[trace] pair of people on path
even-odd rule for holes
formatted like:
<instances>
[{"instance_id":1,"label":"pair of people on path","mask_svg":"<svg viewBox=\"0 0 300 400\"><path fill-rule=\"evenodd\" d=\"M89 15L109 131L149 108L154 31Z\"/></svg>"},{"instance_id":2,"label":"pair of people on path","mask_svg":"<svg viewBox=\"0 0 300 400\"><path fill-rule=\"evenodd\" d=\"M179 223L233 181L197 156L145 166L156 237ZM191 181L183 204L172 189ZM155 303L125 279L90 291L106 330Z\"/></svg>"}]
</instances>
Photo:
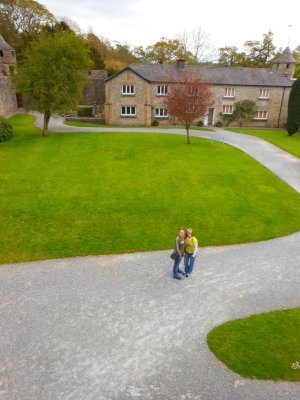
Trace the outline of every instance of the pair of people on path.
<instances>
[{"instance_id":1,"label":"pair of people on path","mask_svg":"<svg viewBox=\"0 0 300 400\"><path fill-rule=\"evenodd\" d=\"M180 227L179 234L176 238L175 245L175 251L176 253L174 261L173 272L173 277L176 279L183 279L179 276L179 272L187 277L191 274L193 270L194 264L198 249L198 243L196 237L194 236L191 228L188 228L185 233L184 229ZM182 258L184 258L184 263L185 271L180 270L179 266Z\"/></svg>"}]
</instances>

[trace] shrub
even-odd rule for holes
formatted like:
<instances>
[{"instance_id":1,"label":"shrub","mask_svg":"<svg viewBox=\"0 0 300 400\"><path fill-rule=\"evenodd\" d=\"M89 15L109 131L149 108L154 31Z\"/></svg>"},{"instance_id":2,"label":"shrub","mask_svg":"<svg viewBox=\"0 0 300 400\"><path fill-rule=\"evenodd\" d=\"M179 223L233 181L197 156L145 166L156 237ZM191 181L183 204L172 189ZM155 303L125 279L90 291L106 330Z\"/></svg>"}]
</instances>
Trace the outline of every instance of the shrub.
<instances>
[{"instance_id":1,"label":"shrub","mask_svg":"<svg viewBox=\"0 0 300 400\"><path fill-rule=\"evenodd\" d=\"M89 106L84 106L86 107L79 107L77 111L77 115L81 117L92 117L93 115L93 107Z\"/></svg>"},{"instance_id":2,"label":"shrub","mask_svg":"<svg viewBox=\"0 0 300 400\"><path fill-rule=\"evenodd\" d=\"M153 120L151 124L151 126L159 126L159 121L155 120Z\"/></svg>"},{"instance_id":3,"label":"shrub","mask_svg":"<svg viewBox=\"0 0 300 400\"><path fill-rule=\"evenodd\" d=\"M13 134L13 129L12 127L7 121L4 117L0 116L0 142L6 141L7 140L11 138Z\"/></svg>"},{"instance_id":4,"label":"shrub","mask_svg":"<svg viewBox=\"0 0 300 400\"><path fill-rule=\"evenodd\" d=\"M289 98L288 106L288 110L287 129L289 135L292 135L297 132L300 126L300 118L299 114L300 100L300 79L297 79L293 84L291 90Z\"/></svg>"},{"instance_id":5,"label":"shrub","mask_svg":"<svg viewBox=\"0 0 300 400\"><path fill-rule=\"evenodd\" d=\"M203 120L199 120L197 124L198 127L203 127L204 125L204 124Z\"/></svg>"},{"instance_id":6,"label":"shrub","mask_svg":"<svg viewBox=\"0 0 300 400\"><path fill-rule=\"evenodd\" d=\"M215 126L218 127L223 127L223 122L219 120L219 121L216 122Z\"/></svg>"}]
</instances>

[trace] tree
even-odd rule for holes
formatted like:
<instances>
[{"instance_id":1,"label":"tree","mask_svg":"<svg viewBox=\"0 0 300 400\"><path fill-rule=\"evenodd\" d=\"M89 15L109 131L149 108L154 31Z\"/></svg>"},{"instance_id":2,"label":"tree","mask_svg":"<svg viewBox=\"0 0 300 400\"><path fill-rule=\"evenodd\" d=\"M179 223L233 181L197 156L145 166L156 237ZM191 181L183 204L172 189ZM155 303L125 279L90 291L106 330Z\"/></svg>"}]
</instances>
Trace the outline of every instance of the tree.
<instances>
[{"instance_id":1,"label":"tree","mask_svg":"<svg viewBox=\"0 0 300 400\"><path fill-rule=\"evenodd\" d=\"M300 79L298 79L293 83L289 97L288 108L287 130L290 136L297 132L300 126L300 111L299 113L300 107Z\"/></svg>"},{"instance_id":2,"label":"tree","mask_svg":"<svg viewBox=\"0 0 300 400\"><path fill-rule=\"evenodd\" d=\"M263 34L263 38L261 42L259 41L246 41L244 45L246 49L246 57L251 67L252 66L259 67L263 67L268 66L271 60L275 54L275 47L273 44L273 33L270 29L266 34Z\"/></svg>"},{"instance_id":3,"label":"tree","mask_svg":"<svg viewBox=\"0 0 300 400\"><path fill-rule=\"evenodd\" d=\"M134 49L134 54L140 61L144 62L148 62L160 64L169 63L175 63L179 59L185 58L188 62L192 57L191 53L186 52L183 45L179 39L168 39L163 37L157 42L151 46L147 46L146 50L141 46Z\"/></svg>"},{"instance_id":4,"label":"tree","mask_svg":"<svg viewBox=\"0 0 300 400\"><path fill-rule=\"evenodd\" d=\"M24 104L27 109L39 111L44 114L43 136L48 136L48 125L51 115L56 113L69 111L77 106L83 90L87 82L87 71L93 66L89 56L89 49L84 39L68 30L51 33L45 31L38 35L26 52L24 58L19 65L18 73L14 76L17 89L22 95Z\"/></svg>"},{"instance_id":5,"label":"tree","mask_svg":"<svg viewBox=\"0 0 300 400\"><path fill-rule=\"evenodd\" d=\"M174 118L179 122L183 123L185 127L187 135L187 143L190 144L190 139L189 130L192 123L197 119L205 115L209 107L213 102L213 95L210 84L205 82L192 70L184 70L180 72L180 79L170 76L170 82L174 82L171 85L169 94L165 97L164 104L170 116Z\"/></svg>"},{"instance_id":6,"label":"tree","mask_svg":"<svg viewBox=\"0 0 300 400\"><path fill-rule=\"evenodd\" d=\"M53 15L41 4L33 0L0 0L0 32L5 38L15 49L18 55L22 53L23 50L32 39L41 29L45 25L54 23L55 19Z\"/></svg>"},{"instance_id":7,"label":"tree","mask_svg":"<svg viewBox=\"0 0 300 400\"><path fill-rule=\"evenodd\" d=\"M254 101L250 100L244 100L234 103L234 110L231 117L231 121L238 121L240 126L242 126L242 122L252 120L254 116L256 103Z\"/></svg>"},{"instance_id":8,"label":"tree","mask_svg":"<svg viewBox=\"0 0 300 400\"><path fill-rule=\"evenodd\" d=\"M274 57L275 53L275 47L273 44L273 35L272 31L268 31L263 37L262 41L252 40L246 41L244 44L244 51L240 52L239 53L238 48L229 46L219 49L219 64L225 66L232 66L255 67L269 67L271 61Z\"/></svg>"},{"instance_id":9,"label":"tree","mask_svg":"<svg viewBox=\"0 0 300 400\"><path fill-rule=\"evenodd\" d=\"M227 46L228 47L219 48L219 56L218 63L223 66L227 67L231 67L243 65L245 64L245 60L246 56L242 51L242 53L238 52L238 48L234 46L233 47Z\"/></svg>"},{"instance_id":10,"label":"tree","mask_svg":"<svg viewBox=\"0 0 300 400\"><path fill-rule=\"evenodd\" d=\"M210 60L212 51L211 48L211 43L209 35L200 27L199 27L189 31L184 31L180 36L179 34L178 39L183 49L184 53L184 57L188 62L190 58L191 63L196 64L206 62Z\"/></svg>"}]
</instances>

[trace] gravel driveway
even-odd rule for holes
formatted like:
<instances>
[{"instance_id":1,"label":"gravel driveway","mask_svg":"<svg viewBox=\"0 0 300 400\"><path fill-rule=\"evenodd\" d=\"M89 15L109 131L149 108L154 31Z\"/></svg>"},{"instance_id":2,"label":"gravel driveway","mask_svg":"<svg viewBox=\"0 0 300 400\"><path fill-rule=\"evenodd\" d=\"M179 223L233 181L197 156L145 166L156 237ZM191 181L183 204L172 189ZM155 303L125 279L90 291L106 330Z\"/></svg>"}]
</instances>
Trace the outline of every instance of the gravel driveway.
<instances>
[{"instance_id":1,"label":"gravel driveway","mask_svg":"<svg viewBox=\"0 0 300 400\"><path fill-rule=\"evenodd\" d=\"M187 279L179 281L172 279L172 263L169 257L170 251L145 252L130 254L59 259L0 266L0 361L0 400L121 400L130 399L177 400L281 400L295 400L300 398L300 384L243 379L219 362L207 347L206 336L210 329L223 321L265 311L300 306L300 232L289 236L252 244L202 248L199 253L193 275ZM287 166L296 164L287 157ZM298 174L295 178L297 190Z\"/></svg>"}]
</instances>

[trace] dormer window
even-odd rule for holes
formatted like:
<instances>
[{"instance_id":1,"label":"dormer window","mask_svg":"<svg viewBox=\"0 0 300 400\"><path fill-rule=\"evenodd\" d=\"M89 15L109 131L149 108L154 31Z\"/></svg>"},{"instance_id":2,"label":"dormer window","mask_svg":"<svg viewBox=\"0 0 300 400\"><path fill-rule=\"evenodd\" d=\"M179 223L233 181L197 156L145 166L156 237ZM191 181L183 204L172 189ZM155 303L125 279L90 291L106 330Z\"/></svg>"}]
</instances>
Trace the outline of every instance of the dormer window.
<instances>
[{"instance_id":1,"label":"dormer window","mask_svg":"<svg viewBox=\"0 0 300 400\"><path fill-rule=\"evenodd\" d=\"M168 93L168 86L166 85L158 85L157 90L157 95L167 95Z\"/></svg>"},{"instance_id":2,"label":"dormer window","mask_svg":"<svg viewBox=\"0 0 300 400\"><path fill-rule=\"evenodd\" d=\"M235 96L235 89L232 87L226 87L225 90L224 97L230 98L234 98Z\"/></svg>"},{"instance_id":3,"label":"dormer window","mask_svg":"<svg viewBox=\"0 0 300 400\"><path fill-rule=\"evenodd\" d=\"M134 89L134 85L122 85L122 94L125 95L133 95L135 94Z\"/></svg>"},{"instance_id":4,"label":"dormer window","mask_svg":"<svg viewBox=\"0 0 300 400\"><path fill-rule=\"evenodd\" d=\"M264 89L260 89L259 95L259 99L269 99L270 95L270 89L262 88Z\"/></svg>"}]
</instances>

